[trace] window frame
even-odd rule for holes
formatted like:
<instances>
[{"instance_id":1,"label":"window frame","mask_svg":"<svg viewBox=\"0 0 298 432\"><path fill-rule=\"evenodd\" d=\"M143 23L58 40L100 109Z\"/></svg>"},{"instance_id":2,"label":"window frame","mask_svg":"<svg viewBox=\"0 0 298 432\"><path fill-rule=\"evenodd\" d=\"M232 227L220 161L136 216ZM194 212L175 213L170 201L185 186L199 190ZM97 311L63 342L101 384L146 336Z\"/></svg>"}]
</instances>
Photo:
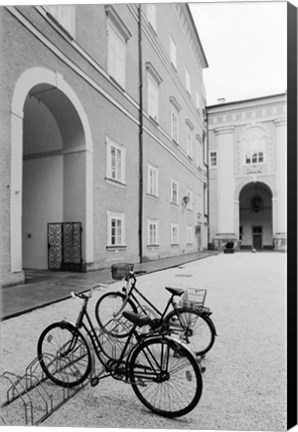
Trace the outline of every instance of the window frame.
<instances>
[{"instance_id":1,"label":"window frame","mask_svg":"<svg viewBox=\"0 0 298 432\"><path fill-rule=\"evenodd\" d=\"M156 32L157 28L157 24L156 9L156 5L152 3L150 3L146 5L146 13L147 19L149 23L155 32Z\"/></svg>"},{"instance_id":2,"label":"window frame","mask_svg":"<svg viewBox=\"0 0 298 432\"><path fill-rule=\"evenodd\" d=\"M124 213L120 213L109 211L107 211L107 247L110 248L115 248L124 247L126 246L125 231L126 228L125 223L125 215ZM112 230L113 230L112 223L113 220L122 222L121 223L121 233L120 242L117 242L113 243ZM115 235L115 239L116 241L118 236L119 238L119 233L118 235L116 231ZM117 230L117 227L114 229Z\"/></svg>"},{"instance_id":3,"label":"window frame","mask_svg":"<svg viewBox=\"0 0 298 432\"><path fill-rule=\"evenodd\" d=\"M191 159L193 159L193 128L192 124L188 121L186 121L185 128L185 132L186 148L186 152L187 156Z\"/></svg>"},{"instance_id":4,"label":"window frame","mask_svg":"<svg viewBox=\"0 0 298 432\"><path fill-rule=\"evenodd\" d=\"M147 218L147 247L154 247L159 245L159 230L158 221L157 219L153 219ZM155 227L155 231L154 238L152 238L151 226L153 226Z\"/></svg>"},{"instance_id":5,"label":"window frame","mask_svg":"<svg viewBox=\"0 0 298 432\"><path fill-rule=\"evenodd\" d=\"M147 110L149 117L153 119L157 124L159 121L159 113L160 91L160 84L162 83L162 79L156 70L150 62L146 62L147 94Z\"/></svg>"},{"instance_id":6,"label":"window frame","mask_svg":"<svg viewBox=\"0 0 298 432\"><path fill-rule=\"evenodd\" d=\"M210 150L209 153L209 164L210 168L216 168L217 166L217 150ZM215 164L214 161L214 157L215 159Z\"/></svg>"},{"instance_id":7,"label":"window frame","mask_svg":"<svg viewBox=\"0 0 298 432\"><path fill-rule=\"evenodd\" d=\"M186 206L186 209L192 211L193 211L193 190L187 187L186 190L186 196L190 197L189 198L189 200Z\"/></svg>"},{"instance_id":8,"label":"window frame","mask_svg":"<svg viewBox=\"0 0 298 432\"><path fill-rule=\"evenodd\" d=\"M126 149L124 146L117 143L113 140L110 137L106 136L106 179L116 183L120 183L124 185L126 184ZM112 148L114 148L120 152L120 160L121 164L120 166L121 176L117 175L117 159L116 162L116 167L115 169L116 173L116 177L113 177L112 156Z\"/></svg>"},{"instance_id":9,"label":"window frame","mask_svg":"<svg viewBox=\"0 0 298 432\"><path fill-rule=\"evenodd\" d=\"M170 229L171 231L171 245L179 245L179 224L177 223L171 223ZM174 231L176 228L176 239L175 236Z\"/></svg>"},{"instance_id":10,"label":"window frame","mask_svg":"<svg viewBox=\"0 0 298 432\"><path fill-rule=\"evenodd\" d=\"M117 13L112 5L105 5L105 10L107 18L106 24L107 32L107 70L109 75L124 89L126 88L126 77L127 55L127 43L129 39L132 35L122 20ZM122 57L118 55L119 53L119 48L122 53ZM112 49L116 41L116 49ZM111 54L117 53L116 57ZM118 47L122 46L123 51ZM119 69L119 63L121 66Z\"/></svg>"},{"instance_id":11,"label":"window frame","mask_svg":"<svg viewBox=\"0 0 298 432\"><path fill-rule=\"evenodd\" d=\"M190 73L187 67L185 67L185 87L188 94L191 95L191 78Z\"/></svg>"},{"instance_id":12,"label":"window frame","mask_svg":"<svg viewBox=\"0 0 298 432\"><path fill-rule=\"evenodd\" d=\"M177 70L177 47L175 42L172 36L172 35L169 36L170 42L170 60L172 65L174 66L175 70Z\"/></svg>"},{"instance_id":13,"label":"window frame","mask_svg":"<svg viewBox=\"0 0 298 432\"><path fill-rule=\"evenodd\" d=\"M171 191L170 200L171 204L177 205L178 207L179 203L179 182L174 179L171 178L171 186L170 193ZM174 198L173 190L174 191L173 187L174 183L177 187L176 190L176 201L172 198Z\"/></svg>"},{"instance_id":14,"label":"window frame","mask_svg":"<svg viewBox=\"0 0 298 432\"><path fill-rule=\"evenodd\" d=\"M192 245L194 242L194 231L193 226L187 225L186 228L186 244L188 245Z\"/></svg>"},{"instance_id":15,"label":"window frame","mask_svg":"<svg viewBox=\"0 0 298 432\"><path fill-rule=\"evenodd\" d=\"M147 164L147 194L150 196L157 198L159 197L159 172L158 167L155 166L149 162ZM153 176L151 176L151 172L152 173L156 174Z\"/></svg>"}]
</instances>

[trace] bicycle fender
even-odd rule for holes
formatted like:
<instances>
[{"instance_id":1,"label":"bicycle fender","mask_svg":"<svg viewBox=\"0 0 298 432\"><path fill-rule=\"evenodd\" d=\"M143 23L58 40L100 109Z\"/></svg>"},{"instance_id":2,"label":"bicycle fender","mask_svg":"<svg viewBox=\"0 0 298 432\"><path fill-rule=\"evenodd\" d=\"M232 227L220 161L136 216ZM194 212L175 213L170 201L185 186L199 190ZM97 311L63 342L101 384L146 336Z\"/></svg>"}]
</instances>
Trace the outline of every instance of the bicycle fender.
<instances>
[{"instance_id":1,"label":"bicycle fender","mask_svg":"<svg viewBox=\"0 0 298 432\"><path fill-rule=\"evenodd\" d=\"M216 328L214 323L209 316L205 316L206 321L207 320L210 325L210 326L212 329L216 337L217 335L217 333Z\"/></svg>"},{"instance_id":2,"label":"bicycle fender","mask_svg":"<svg viewBox=\"0 0 298 432\"><path fill-rule=\"evenodd\" d=\"M95 376L95 362L94 351L90 341L89 338L84 336L85 340L89 348L91 357L91 369L90 373L91 379ZM75 324L71 321L66 319L64 320L62 320L61 323L65 323L65 325L69 325L69 324L79 331L79 330Z\"/></svg>"}]
</instances>

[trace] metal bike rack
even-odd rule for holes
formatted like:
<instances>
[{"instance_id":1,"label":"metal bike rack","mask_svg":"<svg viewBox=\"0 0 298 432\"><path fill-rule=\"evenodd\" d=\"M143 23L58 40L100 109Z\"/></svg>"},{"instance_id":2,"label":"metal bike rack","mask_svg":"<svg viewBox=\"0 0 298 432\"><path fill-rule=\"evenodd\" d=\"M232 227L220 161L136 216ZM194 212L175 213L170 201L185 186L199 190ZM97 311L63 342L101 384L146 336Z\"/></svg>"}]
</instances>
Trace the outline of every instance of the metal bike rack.
<instances>
[{"instance_id":1,"label":"metal bike rack","mask_svg":"<svg viewBox=\"0 0 298 432\"><path fill-rule=\"evenodd\" d=\"M1 398L0 415L0 424L9 426L38 425L47 419L53 413L89 383L88 380L84 383L73 388L58 386L48 379L45 375L40 366L38 356L26 367L24 375L20 376L7 371L0 376L0 394ZM67 381L67 377L63 374L63 379Z\"/></svg>"}]
</instances>

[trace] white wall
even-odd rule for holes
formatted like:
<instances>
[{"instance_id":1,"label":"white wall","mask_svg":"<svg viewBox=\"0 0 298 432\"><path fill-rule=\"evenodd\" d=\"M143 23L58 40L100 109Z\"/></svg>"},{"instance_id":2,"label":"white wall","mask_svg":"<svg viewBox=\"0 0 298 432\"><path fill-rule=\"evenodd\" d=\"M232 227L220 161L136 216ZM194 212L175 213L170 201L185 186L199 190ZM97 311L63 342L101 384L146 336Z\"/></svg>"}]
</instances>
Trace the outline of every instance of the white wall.
<instances>
[{"instance_id":1,"label":"white wall","mask_svg":"<svg viewBox=\"0 0 298 432\"><path fill-rule=\"evenodd\" d=\"M56 156L27 160L24 161L23 170L23 216L22 220L23 226L23 268L48 269L47 227L47 223L52 222L63 221L63 156Z\"/></svg>"}]
</instances>

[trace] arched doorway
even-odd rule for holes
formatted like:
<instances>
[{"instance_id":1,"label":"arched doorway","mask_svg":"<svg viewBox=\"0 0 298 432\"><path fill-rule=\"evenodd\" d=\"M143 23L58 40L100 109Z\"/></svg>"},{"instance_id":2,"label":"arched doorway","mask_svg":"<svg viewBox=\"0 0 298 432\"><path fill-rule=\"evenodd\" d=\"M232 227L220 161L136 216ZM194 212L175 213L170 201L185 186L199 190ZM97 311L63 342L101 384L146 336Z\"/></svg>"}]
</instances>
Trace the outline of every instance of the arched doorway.
<instances>
[{"instance_id":1,"label":"arched doorway","mask_svg":"<svg viewBox=\"0 0 298 432\"><path fill-rule=\"evenodd\" d=\"M247 249L254 248L258 250L271 249L273 248L272 206L272 193L269 187L265 184L261 182L251 182L243 187L240 193L239 200L239 208L240 212L239 219L239 241L241 249Z\"/></svg>"},{"instance_id":2,"label":"arched doorway","mask_svg":"<svg viewBox=\"0 0 298 432\"><path fill-rule=\"evenodd\" d=\"M92 146L91 134L86 115L79 100L71 88L63 79L61 75L43 68L34 68L25 72L20 78L15 89L12 106L12 144L11 177L12 192L11 197L11 271L20 271L27 268L36 269L48 269L48 224L55 222L80 222L82 227L82 235L81 252L84 265L93 261L93 242L92 197L93 193Z\"/></svg>"}]
</instances>

